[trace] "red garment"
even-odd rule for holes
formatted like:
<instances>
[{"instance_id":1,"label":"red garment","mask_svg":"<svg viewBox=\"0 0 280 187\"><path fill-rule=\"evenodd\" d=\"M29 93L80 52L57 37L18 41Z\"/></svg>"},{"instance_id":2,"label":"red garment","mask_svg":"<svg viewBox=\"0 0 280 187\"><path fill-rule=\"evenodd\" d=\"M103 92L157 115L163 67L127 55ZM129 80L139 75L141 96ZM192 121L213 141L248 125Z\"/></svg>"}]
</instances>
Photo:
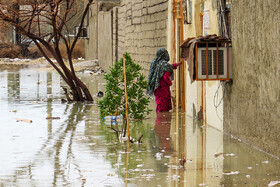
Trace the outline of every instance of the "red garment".
<instances>
[{"instance_id":1,"label":"red garment","mask_svg":"<svg viewBox=\"0 0 280 187\"><path fill-rule=\"evenodd\" d=\"M157 106L156 108L156 112L161 112L168 111L172 109L171 98L170 85L171 87L172 83L170 79L170 75L172 75L168 72L164 72L164 73L163 77L161 77L159 82L159 86L155 91L155 93L154 93ZM177 63L173 64L173 69L176 69L177 67Z\"/></svg>"}]
</instances>

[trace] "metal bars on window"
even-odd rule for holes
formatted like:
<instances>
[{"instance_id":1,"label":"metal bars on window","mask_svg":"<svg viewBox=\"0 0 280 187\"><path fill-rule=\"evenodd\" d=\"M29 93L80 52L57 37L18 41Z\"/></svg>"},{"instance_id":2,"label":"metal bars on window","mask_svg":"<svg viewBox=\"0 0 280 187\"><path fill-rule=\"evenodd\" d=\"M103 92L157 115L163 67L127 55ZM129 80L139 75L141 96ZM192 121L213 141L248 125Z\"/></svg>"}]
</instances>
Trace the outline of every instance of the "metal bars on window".
<instances>
[{"instance_id":1,"label":"metal bars on window","mask_svg":"<svg viewBox=\"0 0 280 187\"><path fill-rule=\"evenodd\" d=\"M198 81L207 80L229 80L232 78L231 73L231 52L229 44L229 42L223 42L225 43L217 42L198 42L195 46L195 73L196 77L194 78ZM202 45L205 47L200 47Z\"/></svg>"}]
</instances>

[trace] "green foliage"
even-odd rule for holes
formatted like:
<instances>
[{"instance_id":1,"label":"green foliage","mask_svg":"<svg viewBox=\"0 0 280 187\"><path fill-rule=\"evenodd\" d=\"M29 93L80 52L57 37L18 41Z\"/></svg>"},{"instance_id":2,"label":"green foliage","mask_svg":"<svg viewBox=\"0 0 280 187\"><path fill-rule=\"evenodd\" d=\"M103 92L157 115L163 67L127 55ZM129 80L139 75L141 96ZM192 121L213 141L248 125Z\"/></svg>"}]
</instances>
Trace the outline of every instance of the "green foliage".
<instances>
[{"instance_id":1,"label":"green foliage","mask_svg":"<svg viewBox=\"0 0 280 187\"><path fill-rule=\"evenodd\" d=\"M136 119L143 119L147 115L148 115L151 110L148 110L149 98L144 95L147 85L147 80L145 80L145 76L140 72L142 68L131 59L130 55L127 53L125 54L126 70L127 88L128 100L129 118ZM100 115L102 118L106 116L115 115L121 115L125 116L125 96L124 83L123 62L122 58L117 62L110 68L110 73L104 75L106 82L106 89L104 98L97 103L100 109Z\"/></svg>"}]
</instances>

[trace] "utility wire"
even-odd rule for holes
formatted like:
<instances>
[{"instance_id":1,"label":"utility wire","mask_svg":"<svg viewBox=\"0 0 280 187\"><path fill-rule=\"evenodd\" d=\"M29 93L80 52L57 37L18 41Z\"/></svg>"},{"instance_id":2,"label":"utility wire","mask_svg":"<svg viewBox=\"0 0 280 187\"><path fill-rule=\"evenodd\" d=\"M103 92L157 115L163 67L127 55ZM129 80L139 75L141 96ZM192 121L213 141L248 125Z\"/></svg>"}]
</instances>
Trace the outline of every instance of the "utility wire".
<instances>
[{"instance_id":1,"label":"utility wire","mask_svg":"<svg viewBox=\"0 0 280 187\"><path fill-rule=\"evenodd\" d=\"M220 99L219 101L218 97L219 99L219 90L221 86L221 82L220 81L216 91L214 95L213 101L216 112L217 115L221 122L222 120L220 116L219 117L217 110L218 108L221 104L223 100L225 93L225 89L223 89L223 93L221 98Z\"/></svg>"}]
</instances>

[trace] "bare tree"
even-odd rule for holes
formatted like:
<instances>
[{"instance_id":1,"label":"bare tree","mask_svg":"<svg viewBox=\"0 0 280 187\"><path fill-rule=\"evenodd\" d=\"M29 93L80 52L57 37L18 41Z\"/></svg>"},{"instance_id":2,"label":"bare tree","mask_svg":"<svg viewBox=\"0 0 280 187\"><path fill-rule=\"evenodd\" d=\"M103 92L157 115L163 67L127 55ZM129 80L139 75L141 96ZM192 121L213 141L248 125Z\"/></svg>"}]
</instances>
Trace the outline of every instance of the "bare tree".
<instances>
[{"instance_id":1,"label":"bare tree","mask_svg":"<svg viewBox=\"0 0 280 187\"><path fill-rule=\"evenodd\" d=\"M84 9L80 7L81 0L7 0L0 0L0 20L1 20L12 25L17 33L31 39L51 65L53 66L70 88L73 96L72 98L68 97L68 100L79 101L94 101L86 85L76 76L72 59L72 54L78 39L78 37L82 30L85 18L89 10L89 8L93 0L86 0ZM76 17L79 13L82 13L81 19L77 34L75 35L74 39L68 34L72 32L73 27L69 27L68 22ZM60 47L61 42L65 45L68 57L66 60L62 58ZM47 57L47 52L52 55Z\"/></svg>"}]
</instances>

